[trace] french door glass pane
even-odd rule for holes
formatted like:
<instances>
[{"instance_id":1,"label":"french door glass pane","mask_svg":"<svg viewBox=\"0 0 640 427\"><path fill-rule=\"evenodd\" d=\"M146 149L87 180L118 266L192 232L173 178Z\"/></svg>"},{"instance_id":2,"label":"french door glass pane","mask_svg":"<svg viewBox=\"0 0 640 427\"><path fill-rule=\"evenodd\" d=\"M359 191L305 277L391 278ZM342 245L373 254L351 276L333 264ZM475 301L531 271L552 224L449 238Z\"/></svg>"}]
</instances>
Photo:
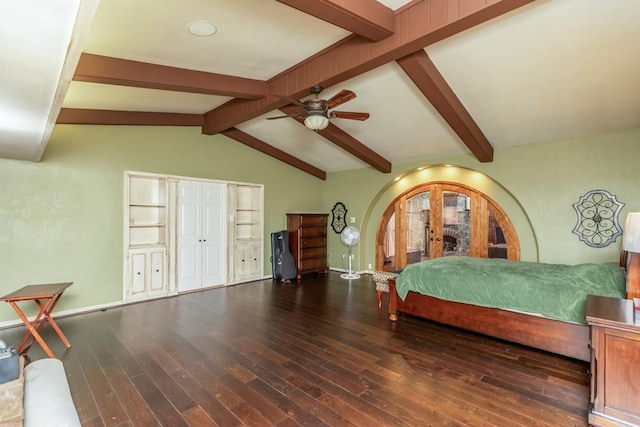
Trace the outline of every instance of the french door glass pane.
<instances>
[{"instance_id":1,"label":"french door glass pane","mask_svg":"<svg viewBox=\"0 0 640 427\"><path fill-rule=\"evenodd\" d=\"M407 260L406 264L412 264L429 258L429 242L428 238L429 232L430 208L430 193L427 191L415 195L408 199L406 204L407 226Z\"/></svg>"},{"instance_id":2,"label":"french door glass pane","mask_svg":"<svg viewBox=\"0 0 640 427\"><path fill-rule=\"evenodd\" d=\"M503 232L498 222L492 214L488 212L488 251L488 258L508 258L507 246Z\"/></svg>"},{"instance_id":3,"label":"french door glass pane","mask_svg":"<svg viewBox=\"0 0 640 427\"><path fill-rule=\"evenodd\" d=\"M387 268L396 268L395 263L395 238L396 240L395 231L395 212L390 218L386 225L384 232L383 247L383 255L384 259L383 264Z\"/></svg>"},{"instance_id":4,"label":"french door glass pane","mask_svg":"<svg viewBox=\"0 0 640 427\"><path fill-rule=\"evenodd\" d=\"M460 256L470 256L470 197L466 194L458 192L445 190L443 193L443 209L442 213L443 235L443 256L450 256L457 255Z\"/></svg>"}]
</instances>

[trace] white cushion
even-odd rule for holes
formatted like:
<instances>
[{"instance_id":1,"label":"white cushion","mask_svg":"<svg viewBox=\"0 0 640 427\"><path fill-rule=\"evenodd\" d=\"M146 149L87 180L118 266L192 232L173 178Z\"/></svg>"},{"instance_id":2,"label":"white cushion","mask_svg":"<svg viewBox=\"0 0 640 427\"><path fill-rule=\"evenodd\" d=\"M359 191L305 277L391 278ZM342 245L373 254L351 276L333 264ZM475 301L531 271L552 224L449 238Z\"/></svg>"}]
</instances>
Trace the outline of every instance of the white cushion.
<instances>
[{"instance_id":1,"label":"white cushion","mask_svg":"<svg viewBox=\"0 0 640 427\"><path fill-rule=\"evenodd\" d=\"M81 426L79 418L71 396L63 364L59 359L48 358L32 362L24 368L24 427L38 427L49 426L54 427Z\"/></svg>"}]
</instances>

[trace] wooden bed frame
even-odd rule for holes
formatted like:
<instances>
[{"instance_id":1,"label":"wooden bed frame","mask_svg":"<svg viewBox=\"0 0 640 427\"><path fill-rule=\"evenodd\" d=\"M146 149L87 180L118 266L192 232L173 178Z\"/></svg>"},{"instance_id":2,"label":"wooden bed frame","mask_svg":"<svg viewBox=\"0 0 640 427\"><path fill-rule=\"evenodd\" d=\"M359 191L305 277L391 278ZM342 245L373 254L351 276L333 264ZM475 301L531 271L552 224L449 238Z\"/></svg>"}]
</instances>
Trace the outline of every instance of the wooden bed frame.
<instances>
[{"instance_id":1,"label":"wooden bed frame","mask_svg":"<svg viewBox=\"0 0 640 427\"><path fill-rule=\"evenodd\" d=\"M589 326L556 320L539 316L504 310L448 301L410 291L404 301L397 295L396 278L389 278L389 316L392 321L398 320L398 312L404 313L501 339L584 361L590 361L589 338ZM634 294L627 283L627 296Z\"/></svg>"}]
</instances>

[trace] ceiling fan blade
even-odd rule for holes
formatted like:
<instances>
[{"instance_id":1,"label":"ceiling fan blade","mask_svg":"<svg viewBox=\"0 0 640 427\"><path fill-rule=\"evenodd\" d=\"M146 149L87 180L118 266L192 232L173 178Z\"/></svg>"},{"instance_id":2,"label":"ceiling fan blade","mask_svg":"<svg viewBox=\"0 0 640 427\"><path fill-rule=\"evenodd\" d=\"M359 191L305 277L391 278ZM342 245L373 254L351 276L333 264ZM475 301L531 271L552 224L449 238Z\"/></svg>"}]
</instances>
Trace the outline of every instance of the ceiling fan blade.
<instances>
[{"instance_id":1,"label":"ceiling fan blade","mask_svg":"<svg viewBox=\"0 0 640 427\"><path fill-rule=\"evenodd\" d=\"M337 94L331 98L327 102L327 107L330 109L334 108L346 102L356 98L356 94L352 91L344 89Z\"/></svg>"},{"instance_id":2,"label":"ceiling fan blade","mask_svg":"<svg viewBox=\"0 0 640 427\"><path fill-rule=\"evenodd\" d=\"M366 120L370 117L369 113L354 112L338 111L333 111L330 113L331 117L345 119L358 120L362 121Z\"/></svg>"},{"instance_id":3,"label":"ceiling fan blade","mask_svg":"<svg viewBox=\"0 0 640 427\"><path fill-rule=\"evenodd\" d=\"M283 116L268 117L265 119L270 120L285 118L293 117L297 118L301 117L302 114L300 113L295 113L297 114L281 115Z\"/></svg>"},{"instance_id":4,"label":"ceiling fan blade","mask_svg":"<svg viewBox=\"0 0 640 427\"><path fill-rule=\"evenodd\" d=\"M304 104L298 100L294 98L281 94L275 94L273 95L283 100L285 100L293 104L298 104L296 105L304 106Z\"/></svg>"}]
</instances>

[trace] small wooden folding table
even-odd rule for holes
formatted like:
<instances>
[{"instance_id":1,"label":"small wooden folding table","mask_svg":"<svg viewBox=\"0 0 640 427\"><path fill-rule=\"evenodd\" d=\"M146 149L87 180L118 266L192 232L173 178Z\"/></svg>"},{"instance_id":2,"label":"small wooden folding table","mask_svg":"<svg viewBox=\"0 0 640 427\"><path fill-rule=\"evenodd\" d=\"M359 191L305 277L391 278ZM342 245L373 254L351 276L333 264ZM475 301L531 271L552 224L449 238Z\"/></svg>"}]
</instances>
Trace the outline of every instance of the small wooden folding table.
<instances>
[{"instance_id":1,"label":"small wooden folding table","mask_svg":"<svg viewBox=\"0 0 640 427\"><path fill-rule=\"evenodd\" d=\"M50 323L68 349L71 345L57 324L51 316L52 312L66 289L74 283L68 282L64 283L28 285L0 298L0 300L8 302L13 308L28 329L16 350L19 354L25 354L34 342L34 340L38 342L42 348L50 358L55 358L53 353L46 344L40 335L40 331L46 322ZM30 301L29 300L33 301L41 308L32 323L27 317L16 303L23 301Z\"/></svg>"}]
</instances>

